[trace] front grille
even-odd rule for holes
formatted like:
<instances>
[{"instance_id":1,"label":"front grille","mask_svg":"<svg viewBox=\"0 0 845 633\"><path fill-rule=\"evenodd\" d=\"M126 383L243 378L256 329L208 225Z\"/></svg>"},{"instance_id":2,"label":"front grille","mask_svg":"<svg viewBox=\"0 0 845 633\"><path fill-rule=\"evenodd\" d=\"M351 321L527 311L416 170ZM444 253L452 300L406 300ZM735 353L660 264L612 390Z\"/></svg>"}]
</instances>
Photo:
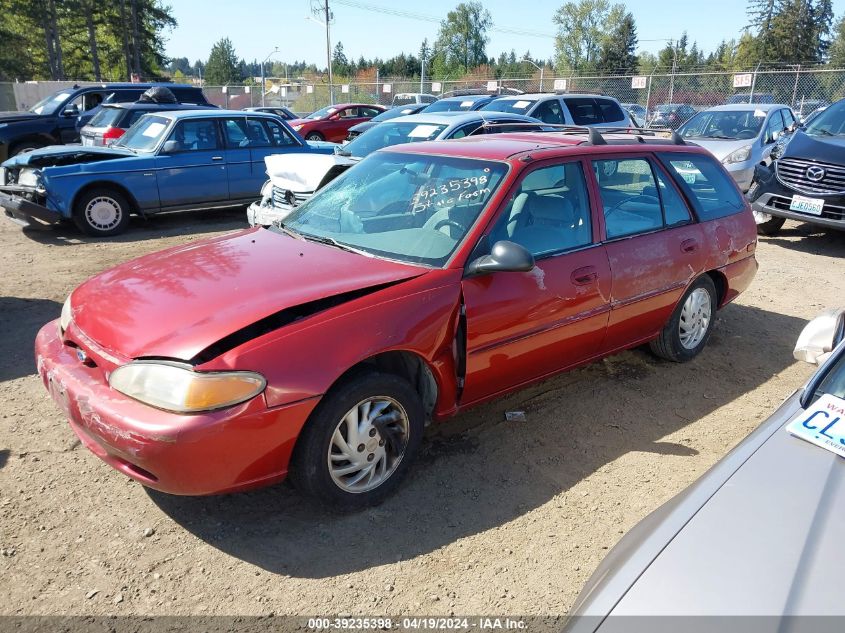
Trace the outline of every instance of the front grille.
<instances>
[{"instance_id":1,"label":"front grille","mask_svg":"<svg viewBox=\"0 0 845 633\"><path fill-rule=\"evenodd\" d=\"M833 205L825 202L821 216L810 214L803 214L810 218L816 218L821 217L836 220L845 220L845 206ZM790 210L791 198L778 195L772 195L767 206L778 210L789 211L792 213L801 213L801 212Z\"/></svg>"},{"instance_id":2,"label":"front grille","mask_svg":"<svg viewBox=\"0 0 845 633\"><path fill-rule=\"evenodd\" d=\"M293 192L293 204L292 206L288 200L288 192L290 191L274 185L272 189L272 199L274 207L286 207L297 206L301 204L313 195L313 192Z\"/></svg>"},{"instance_id":3,"label":"front grille","mask_svg":"<svg viewBox=\"0 0 845 633\"><path fill-rule=\"evenodd\" d=\"M845 167L836 165L789 158L783 158L776 162L776 174L782 184L802 193L826 195L845 194ZM819 168L824 170L824 175L820 180L814 181L807 176L808 168Z\"/></svg>"}]
</instances>

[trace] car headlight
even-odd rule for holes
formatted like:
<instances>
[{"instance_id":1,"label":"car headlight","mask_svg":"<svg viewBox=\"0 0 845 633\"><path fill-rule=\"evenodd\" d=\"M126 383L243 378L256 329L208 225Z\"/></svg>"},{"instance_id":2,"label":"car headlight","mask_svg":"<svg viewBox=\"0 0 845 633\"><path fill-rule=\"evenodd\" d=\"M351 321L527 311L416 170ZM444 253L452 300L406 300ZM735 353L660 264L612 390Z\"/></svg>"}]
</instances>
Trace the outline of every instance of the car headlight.
<instances>
[{"instance_id":1,"label":"car headlight","mask_svg":"<svg viewBox=\"0 0 845 633\"><path fill-rule=\"evenodd\" d=\"M180 413L190 413L215 410L235 405L250 399L262 392L267 382L259 373L240 371L198 372L183 364L147 361L136 361L120 367L110 374L109 383L112 388L134 399L157 408Z\"/></svg>"},{"instance_id":2,"label":"car headlight","mask_svg":"<svg viewBox=\"0 0 845 633\"><path fill-rule=\"evenodd\" d=\"M19 171L18 184L23 186L34 187L40 186L41 176L40 170L23 168Z\"/></svg>"},{"instance_id":3,"label":"car headlight","mask_svg":"<svg viewBox=\"0 0 845 633\"><path fill-rule=\"evenodd\" d=\"M62 307L59 325L61 333L64 333L70 325L72 318L72 311L71 300L70 296L68 296Z\"/></svg>"},{"instance_id":4,"label":"car headlight","mask_svg":"<svg viewBox=\"0 0 845 633\"><path fill-rule=\"evenodd\" d=\"M738 163L746 161L751 157L751 151L752 147L749 145L736 150L727 156L722 162L725 164Z\"/></svg>"}]
</instances>

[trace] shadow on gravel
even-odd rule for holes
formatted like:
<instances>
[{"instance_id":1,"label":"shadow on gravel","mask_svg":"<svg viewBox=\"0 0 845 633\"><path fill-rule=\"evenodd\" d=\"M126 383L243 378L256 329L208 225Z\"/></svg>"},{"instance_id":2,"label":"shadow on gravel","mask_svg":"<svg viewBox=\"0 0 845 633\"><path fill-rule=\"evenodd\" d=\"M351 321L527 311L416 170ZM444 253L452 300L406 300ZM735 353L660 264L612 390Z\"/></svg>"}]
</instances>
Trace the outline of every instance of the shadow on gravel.
<instances>
[{"instance_id":1,"label":"shadow on gravel","mask_svg":"<svg viewBox=\"0 0 845 633\"><path fill-rule=\"evenodd\" d=\"M24 229L24 234L34 241L55 246L71 246L83 243L128 243L182 235L207 233L248 228L245 209L239 208L163 213L150 215L145 218L138 216L132 216L129 226L125 232L113 237L100 238L87 236L80 231L70 222L50 226Z\"/></svg>"},{"instance_id":2,"label":"shadow on gravel","mask_svg":"<svg viewBox=\"0 0 845 633\"><path fill-rule=\"evenodd\" d=\"M36 334L45 323L59 317L62 309L61 304L51 300L0 296L0 324L3 334L0 338L0 375L0 382L22 377L36 372L33 347Z\"/></svg>"},{"instance_id":3,"label":"shadow on gravel","mask_svg":"<svg viewBox=\"0 0 845 633\"><path fill-rule=\"evenodd\" d=\"M760 237L761 241L799 252L832 257L845 257L845 232L833 230L826 230L820 227L809 224L795 223L790 222L773 237Z\"/></svg>"},{"instance_id":4,"label":"shadow on gravel","mask_svg":"<svg viewBox=\"0 0 845 633\"><path fill-rule=\"evenodd\" d=\"M10 449L2 449L0 452L0 469L2 469L6 464L10 455Z\"/></svg>"},{"instance_id":5,"label":"shadow on gravel","mask_svg":"<svg viewBox=\"0 0 845 633\"><path fill-rule=\"evenodd\" d=\"M736 304L723 310L709 346L699 358L688 364L663 363L641 350L626 352L557 377L462 414L430 431L417 462L399 491L378 508L351 515L336 515L314 507L285 484L237 495L185 498L148 491L153 501L184 528L221 551L274 573L319 579L414 558L471 535L497 528L552 500L601 467L631 451L683 457L696 454L695 449L662 439L740 397L792 364L792 347L805 322L799 319ZM504 422L504 411L526 410L527 422Z\"/></svg>"}]
</instances>

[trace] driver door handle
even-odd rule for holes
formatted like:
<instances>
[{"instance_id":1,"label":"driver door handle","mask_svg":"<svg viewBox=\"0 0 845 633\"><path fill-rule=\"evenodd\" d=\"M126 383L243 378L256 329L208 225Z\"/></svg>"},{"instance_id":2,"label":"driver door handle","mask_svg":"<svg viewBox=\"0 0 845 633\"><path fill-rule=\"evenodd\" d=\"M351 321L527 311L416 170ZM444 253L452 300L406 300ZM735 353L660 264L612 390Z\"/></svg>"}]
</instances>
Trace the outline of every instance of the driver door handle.
<instances>
[{"instance_id":1,"label":"driver door handle","mask_svg":"<svg viewBox=\"0 0 845 633\"><path fill-rule=\"evenodd\" d=\"M211 160L215 161L219 161L223 160L223 156L213 156L212 155Z\"/></svg>"},{"instance_id":2,"label":"driver door handle","mask_svg":"<svg viewBox=\"0 0 845 633\"><path fill-rule=\"evenodd\" d=\"M578 268L571 273L571 281L574 285L583 286L593 284L598 278L598 272L594 266L588 266L586 267Z\"/></svg>"}]
</instances>

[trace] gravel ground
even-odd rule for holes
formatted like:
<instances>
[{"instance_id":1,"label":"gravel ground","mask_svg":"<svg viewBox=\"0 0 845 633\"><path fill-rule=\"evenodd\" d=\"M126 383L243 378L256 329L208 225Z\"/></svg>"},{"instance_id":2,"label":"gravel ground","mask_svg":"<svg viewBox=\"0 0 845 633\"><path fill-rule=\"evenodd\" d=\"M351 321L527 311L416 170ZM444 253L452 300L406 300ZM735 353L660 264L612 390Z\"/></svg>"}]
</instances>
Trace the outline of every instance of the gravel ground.
<instances>
[{"instance_id":1,"label":"gravel ground","mask_svg":"<svg viewBox=\"0 0 845 633\"><path fill-rule=\"evenodd\" d=\"M790 223L778 238L762 239L757 253L761 268L750 291L721 313L708 349L695 361L684 366L658 361L641 349L623 353L470 411L430 431L420 459L400 492L376 509L347 517L320 513L284 484L244 494L205 498L181 498L150 491L112 470L80 445L34 373L32 342L39 326L59 315L61 304L72 288L94 273L143 253L241 227L243 212L170 215L133 223L131 230L114 240L88 240L69 228L25 233L9 222L0 222L0 416L0 596L0 614L178 614L357 614L361 615L446 614L552 615L566 613L592 570L624 533L653 509L692 482L766 417L809 376L813 368L793 361L790 352L804 322L826 307L839 304L845 288L845 236ZM527 422L505 422L505 411L526 410Z\"/></svg>"}]
</instances>

